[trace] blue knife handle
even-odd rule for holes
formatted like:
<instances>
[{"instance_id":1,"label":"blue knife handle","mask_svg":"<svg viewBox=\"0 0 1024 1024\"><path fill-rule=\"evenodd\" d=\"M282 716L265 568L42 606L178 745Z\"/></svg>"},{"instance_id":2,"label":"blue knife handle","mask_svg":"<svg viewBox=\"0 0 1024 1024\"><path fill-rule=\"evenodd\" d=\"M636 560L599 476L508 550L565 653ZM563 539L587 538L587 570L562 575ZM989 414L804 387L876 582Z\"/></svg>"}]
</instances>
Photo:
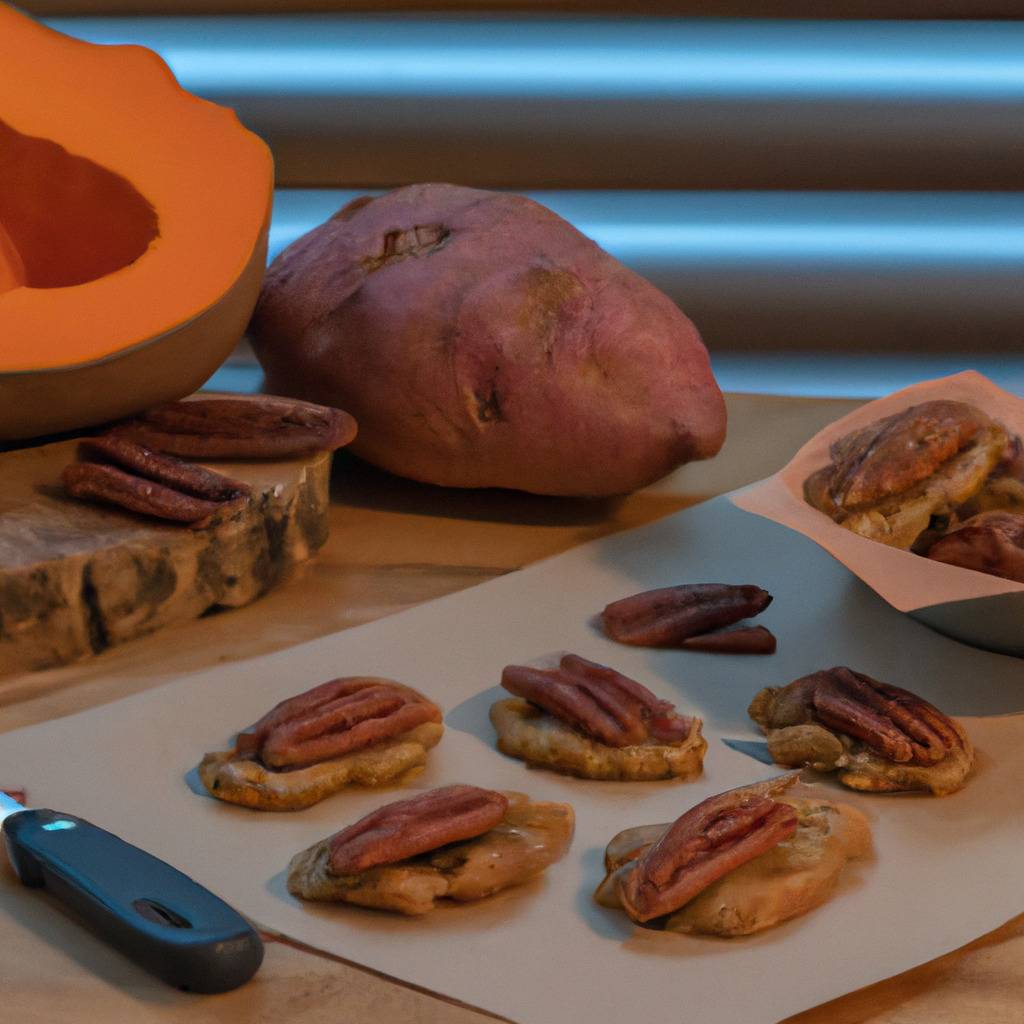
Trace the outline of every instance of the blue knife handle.
<instances>
[{"instance_id":1,"label":"blue knife handle","mask_svg":"<svg viewBox=\"0 0 1024 1024\"><path fill-rule=\"evenodd\" d=\"M199 993L227 992L249 980L263 961L263 945L256 931L230 906L181 872L157 858L80 818L46 809L31 809L8 816L2 827L12 863L21 881L27 886L44 887L75 912L105 940L148 971L175 987Z\"/></svg>"}]
</instances>

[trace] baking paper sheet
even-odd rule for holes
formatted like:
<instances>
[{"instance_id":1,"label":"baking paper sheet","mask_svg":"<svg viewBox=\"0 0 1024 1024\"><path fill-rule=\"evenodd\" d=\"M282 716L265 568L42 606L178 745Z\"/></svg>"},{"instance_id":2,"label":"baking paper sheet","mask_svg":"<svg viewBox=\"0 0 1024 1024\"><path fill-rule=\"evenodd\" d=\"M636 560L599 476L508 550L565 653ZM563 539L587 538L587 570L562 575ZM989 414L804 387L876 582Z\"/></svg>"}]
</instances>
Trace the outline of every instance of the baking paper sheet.
<instances>
[{"instance_id":1,"label":"baking paper sheet","mask_svg":"<svg viewBox=\"0 0 1024 1024\"><path fill-rule=\"evenodd\" d=\"M259 923L333 954L525 1024L596 1024L697 1018L704 1024L767 1023L888 976L962 945L1024 909L1024 786L1024 675L1019 661L947 641L893 609L807 538L719 499L645 527L584 546L520 572L380 621L247 662L233 663L101 708L0 737L0 778L25 783L31 802L81 814L162 856L218 892ZM919 795L861 797L824 782L831 793L862 808L874 824L876 857L849 869L834 899L808 915L757 936L733 941L644 931L591 901L606 840L626 826L670 820L711 793L776 774L776 770L726 746L721 738L758 739L744 711L756 690L836 663L913 689L965 721L980 751L978 772L964 791L942 800ZM573 803L579 826L570 854L540 880L476 905L442 909L422 919L405 919L350 907L300 903L286 894L283 872L292 854L407 790L348 792L295 814L256 813L217 802L190 789L192 766L277 701L332 676L360 673L389 675L419 687L444 706L448 731L415 788L462 781ZM496 752L487 714L503 664L539 658L559 650L571 650L624 671L703 719L710 744L703 777L691 783L607 783L581 781L531 769ZM607 602L638 590L685 581L751 582L767 587L776 599L759 619L779 636L779 652L769 658L625 648L600 636L592 617Z\"/></svg>"},{"instance_id":2,"label":"baking paper sheet","mask_svg":"<svg viewBox=\"0 0 1024 1024\"><path fill-rule=\"evenodd\" d=\"M1024 584L938 562L864 538L835 524L829 517L807 504L803 497L803 482L815 471L829 463L829 446L841 436L919 403L937 399L949 399L971 403L1018 434L1024 434L1024 399L1001 389L973 370L948 377L920 383L862 406L826 427L805 444L782 470L767 479L735 493L732 498L739 507L792 528L815 541L899 610L917 613L931 625L968 642L1024 655Z\"/></svg>"}]
</instances>

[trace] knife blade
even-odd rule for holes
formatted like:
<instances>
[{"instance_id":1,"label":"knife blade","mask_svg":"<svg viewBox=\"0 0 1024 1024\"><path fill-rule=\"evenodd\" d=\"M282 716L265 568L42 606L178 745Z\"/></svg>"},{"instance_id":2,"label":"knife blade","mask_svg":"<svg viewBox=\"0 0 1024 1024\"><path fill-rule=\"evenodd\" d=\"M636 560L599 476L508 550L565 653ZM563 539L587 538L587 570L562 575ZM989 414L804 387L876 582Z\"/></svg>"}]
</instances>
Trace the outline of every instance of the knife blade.
<instances>
[{"instance_id":1,"label":"knife blade","mask_svg":"<svg viewBox=\"0 0 1024 1024\"><path fill-rule=\"evenodd\" d=\"M72 910L98 935L145 969L172 986L200 994L229 991L249 980L263 961L263 944L258 934L245 919L221 899L169 864L77 816L47 809L29 809L0 790L0 826L12 865L21 882L30 887L44 887Z\"/></svg>"},{"instance_id":2,"label":"knife blade","mask_svg":"<svg viewBox=\"0 0 1024 1024\"><path fill-rule=\"evenodd\" d=\"M728 747L755 759L765 764L772 765L776 763L768 750L767 742L756 740L746 740L726 738L722 738L722 742Z\"/></svg>"}]
</instances>

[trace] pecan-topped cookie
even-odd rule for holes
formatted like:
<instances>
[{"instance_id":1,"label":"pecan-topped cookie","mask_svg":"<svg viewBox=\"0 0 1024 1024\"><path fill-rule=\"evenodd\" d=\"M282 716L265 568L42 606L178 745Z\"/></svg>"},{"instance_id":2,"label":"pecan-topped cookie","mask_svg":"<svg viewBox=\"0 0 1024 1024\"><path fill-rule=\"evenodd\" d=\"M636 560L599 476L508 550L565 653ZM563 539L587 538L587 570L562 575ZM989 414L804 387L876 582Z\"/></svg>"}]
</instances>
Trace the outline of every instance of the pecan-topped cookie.
<instances>
[{"instance_id":1,"label":"pecan-topped cookie","mask_svg":"<svg viewBox=\"0 0 1024 1024\"><path fill-rule=\"evenodd\" d=\"M573 836L574 816L569 804L532 801L522 793L489 790L469 785L451 785L386 805L295 856L288 867L288 891L306 900L336 901L417 916L433 910L438 900L473 901L532 879L565 854Z\"/></svg>"},{"instance_id":2,"label":"pecan-topped cookie","mask_svg":"<svg viewBox=\"0 0 1024 1024\"><path fill-rule=\"evenodd\" d=\"M758 932L808 911L827 900L847 862L870 853L870 830L860 811L819 797L788 792L798 779L795 774L715 795L692 808L673 823L635 827L616 834L605 851L606 876L593 896L600 905L624 910L635 923L664 930L731 937Z\"/></svg>"},{"instance_id":3,"label":"pecan-topped cookie","mask_svg":"<svg viewBox=\"0 0 1024 1024\"><path fill-rule=\"evenodd\" d=\"M586 778L643 781L670 778L687 778L700 774L707 745L701 733L701 719L678 714L670 702L659 699L646 687L614 670L574 655L565 655L557 668L545 669L511 664L503 670L501 685L520 699L505 699L493 705L489 715L498 735L498 747L502 752L535 765Z\"/></svg>"},{"instance_id":4,"label":"pecan-topped cookie","mask_svg":"<svg viewBox=\"0 0 1024 1024\"><path fill-rule=\"evenodd\" d=\"M806 675L784 687L762 689L751 702L748 712L766 735L769 751L777 764L793 767L809 767L822 772L838 770L841 783L856 790L879 791L925 790L943 796L961 788L974 763L974 749L962 725L916 695L842 666Z\"/></svg>"},{"instance_id":5,"label":"pecan-topped cookie","mask_svg":"<svg viewBox=\"0 0 1024 1024\"><path fill-rule=\"evenodd\" d=\"M945 521L980 491L992 473L1005 459L1011 440L1006 430L980 410L966 403L946 400L921 403L837 439L830 448L831 463L811 475L804 484L805 500L851 531L894 547L910 550L924 533Z\"/></svg>"},{"instance_id":6,"label":"pecan-topped cookie","mask_svg":"<svg viewBox=\"0 0 1024 1024\"><path fill-rule=\"evenodd\" d=\"M349 784L375 786L393 782L425 764L427 751L438 743L443 733L441 710L416 690L389 679L362 676L335 679L281 703L252 726L238 734L233 750L206 754L197 770L205 787L216 798L260 810L295 810L308 807Z\"/></svg>"}]
</instances>

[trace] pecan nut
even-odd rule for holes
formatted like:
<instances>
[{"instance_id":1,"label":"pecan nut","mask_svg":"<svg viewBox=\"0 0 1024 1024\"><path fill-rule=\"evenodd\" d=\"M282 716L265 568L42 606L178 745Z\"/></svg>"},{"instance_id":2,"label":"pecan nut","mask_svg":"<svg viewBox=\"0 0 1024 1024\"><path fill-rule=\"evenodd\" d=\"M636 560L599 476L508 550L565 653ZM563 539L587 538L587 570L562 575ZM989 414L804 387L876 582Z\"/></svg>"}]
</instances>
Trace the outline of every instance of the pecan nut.
<instances>
[{"instance_id":1,"label":"pecan nut","mask_svg":"<svg viewBox=\"0 0 1024 1024\"><path fill-rule=\"evenodd\" d=\"M933 765L964 745L960 732L951 719L925 700L904 689L884 683L845 667L837 667L804 676L778 691L762 691L751 706L751 715L767 730L809 723L817 724L860 741L887 760L898 764Z\"/></svg>"},{"instance_id":2,"label":"pecan nut","mask_svg":"<svg viewBox=\"0 0 1024 1024\"><path fill-rule=\"evenodd\" d=\"M660 647L678 646L686 639L730 625L764 611L773 597L760 587L748 585L708 584L687 584L643 592L614 602L606 606L601 615L602 626L607 636L619 642L634 645Z\"/></svg>"},{"instance_id":3,"label":"pecan nut","mask_svg":"<svg viewBox=\"0 0 1024 1024\"><path fill-rule=\"evenodd\" d=\"M671 703L658 698L641 684L609 668L574 655L565 655L556 669L542 669L516 665L505 666L500 684L508 691L529 701L608 746L622 747L640 744L650 739L665 743L679 743L690 735L695 720L678 714Z\"/></svg>"},{"instance_id":4,"label":"pecan nut","mask_svg":"<svg viewBox=\"0 0 1024 1024\"><path fill-rule=\"evenodd\" d=\"M1014 491L1012 479L1001 479L1001 467L1014 465L1015 447L1005 428L979 409L961 401L940 400L921 403L840 437L830 446L830 463L810 475L804 482L804 499L849 531L887 545L921 554L950 523L964 517L967 506L978 505L977 512L999 501L1004 484Z\"/></svg>"},{"instance_id":5,"label":"pecan nut","mask_svg":"<svg viewBox=\"0 0 1024 1024\"><path fill-rule=\"evenodd\" d=\"M1024 513L1008 511L990 511L975 515L931 545L927 553L928 558L949 564L1010 579L1019 582L1024 582Z\"/></svg>"},{"instance_id":6,"label":"pecan nut","mask_svg":"<svg viewBox=\"0 0 1024 1024\"><path fill-rule=\"evenodd\" d=\"M682 815L637 861L635 867L618 882L622 906L633 920L642 923L677 910L722 877L792 836L797 827L797 814L791 806L776 801L757 789L739 789L709 798Z\"/></svg>"},{"instance_id":7,"label":"pecan nut","mask_svg":"<svg viewBox=\"0 0 1024 1024\"><path fill-rule=\"evenodd\" d=\"M208 525L217 514L240 508L248 499L251 489L245 484L204 468L152 450L142 445L122 437L104 437L83 441L79 448L80 461L65 467L60 478L65 491L74 497L105 502L138 513L185 524L198 528Z\"/></svg>"},{"instance_id":8,"label":"pecan nut","mask_svg":"<svg viewBox=\"0 0 1024 1024\"><path fill-rule=\"evenodd\" d=\"M1013 435L1009 438L999 463L994 471L994 475L1013 479L1024 482L1024 440L1018 435Z\"/></svg>"},{"instance_id":9,"label":"pecan nut","mask_svg":"<svg viewBox=\"0 0 1024 1024\"><path fill-rule=\"evenodd\" d=\"M755 626L704 634L684 639L681 644L683 649L715 653L746 654L774 654L778 645L775 637L765 626Z\"/></svg>"},{"instance_id":10,"label":"pecan nut","mask_svg":"<svg viewBox=\"0 0 1024 1024\"><path fill-rule=\"evenodd\" d=\"M158 406L114 426L110 434L129 438L159 451L192 458L233 459L284 459L342 447L352 441L357 430L354 418L344 411L297 400L263 396L256 398L236 399L226 398L179 401Z\"/></svg>"},{"instance_id":11,"label":"pecan nut","mask_svg":"<svg viewBox=\"0 0 1024 1024\"><path fill-rule=\"evenodd\" d=\"M329 842L329 872L336 875L351 875L379 865L392 864L455 842L477 837L489 831L501 822L509 806L508 798L502 793L469 785L452 785L423 793L415 797L385 805L334 835Z\"/></svg>"},{"instance_id":12,"label":"pecan nut","mask_svg":"<svg viewBox=\"0 0 1024 1024\"><path fill-rule=\"evenodd\" d=\"M416 691L391 680L374 677L346 677L330 681L280 703L254 725L240 733L236 740L236 753L258 757L267 767L280 768L311 764L343 756L407 732L426 722L441 722L441 710Z\"/></svg>"},{"instance_id":13,"label":"pecan nut","mask_svg":"<svg viewBox=\"0 0 1024 1024\"><path fill-rule=\"evenodd\" d=\"M844 667L837 667L829 671L813 692L813 704L817 718L825 725L857 738L893 762L926 765L941 760L960 744L959 734L950 719L928 702L908 691L876 680Z\"/></svg>"},{"instance_id":14,"label":"pecan nut","mask_svg":"<svg viewBox=\"0 0 1024 1024\"><path fill-rule=\"evenodd\" d=\"M833 467L829 488L832 500L839 509L852 509L906 490L930 476L944 463L970 444L984 428L992 426L992 421L981 411L965 403L946 400L937 400L916 405L843 437L833 443L830 451Z\"/></svg>"}]
</instances>

